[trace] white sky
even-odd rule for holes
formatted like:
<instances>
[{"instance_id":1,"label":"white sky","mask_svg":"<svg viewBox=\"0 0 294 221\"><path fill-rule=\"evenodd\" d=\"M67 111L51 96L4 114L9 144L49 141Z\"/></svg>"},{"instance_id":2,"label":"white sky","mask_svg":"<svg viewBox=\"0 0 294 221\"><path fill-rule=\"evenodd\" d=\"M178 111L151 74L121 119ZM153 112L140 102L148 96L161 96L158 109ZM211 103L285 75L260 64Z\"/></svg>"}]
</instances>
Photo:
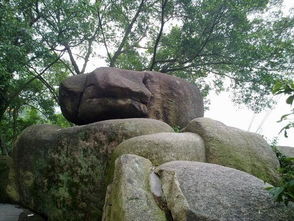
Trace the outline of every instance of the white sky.
<instances>
[{"instance_id":1,"label":"white sky","mask_svg":"<svg viewBox=\"0 0 294 221\"><path fill-rule=\"evenodd\" d=\"M258 114L255 114L251 111L245 108L239 108L230 100L230 93L224 92L219 95L213 94L212 93L209 97L211 101L210 110L205 112L205 117L209 117L213 119L218 120L226 124L226 125L236 127L245 130L258 133L264 136L267 140L269 142L273 141L274 137L278 139L278 145L285 146L294 146L294 129L288 130L288 138L284 137L283 133L279 133L282 128L286 125L286 122L278 123L282 115L286 114L291 112L291 106L285 103L286 96L279 96L275 97L277 103L272 110L264 111ZM290 13L290 8L294 8L294 0L284 0L283 7L283 11L286 15ZM292 121L294 120L292 116Z\"/></svg>"},{"instance_id":2,"label":"white sky","mask_svg":"<svg viewBox=\"0 0 294 221\"><path fill-rule=\"evenodd\" d=\"M268 110L257 114L245 108L238 108L230 99L231 93L224 92L219 95L213 94L209 96L211 100L210 110L205 112L205 116L222 122L229 126L237 127L237 128L261 134L266 138L269 143L271 143L275 137L278 138L278 145L285 146L294 146L294 129L288 130L288 138L284 137L283 133L278 134L282 128L286 123L278 123L282 115L290 113L291 106L285 103L286 97L278 96L277 97L278 102L277 103L272 110Z\"/></svg>"}]
</instances>

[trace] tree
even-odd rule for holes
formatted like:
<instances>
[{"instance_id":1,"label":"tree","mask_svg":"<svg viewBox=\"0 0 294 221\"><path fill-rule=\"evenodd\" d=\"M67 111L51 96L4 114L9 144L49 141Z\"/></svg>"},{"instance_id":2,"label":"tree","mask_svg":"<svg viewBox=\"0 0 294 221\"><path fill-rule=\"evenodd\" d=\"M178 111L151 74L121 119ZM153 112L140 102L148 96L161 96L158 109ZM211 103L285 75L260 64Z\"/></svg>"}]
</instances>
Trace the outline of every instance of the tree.
<instances>
[{"instance_id":1,"label":"tree","mask_svg":"<svg viewBox=\"0 0 294 221\"><path fill-rule=\"evenodd\" d=\"M176 75L197 83L204 89L208 90L212 88L219 90L224 90L224 79L228 79L231 83L229 87L235 91L235 102L240 103L245 103L257 112L269 104L273 83L276 79L289 78L293 77L293 33L293 17L283 17L281 13L276 12L272 17L263 18L259 15L266 13L270 3L269 1L220 1L216 0L196 1L136 1L136 4L131 1L116 1L105 13L105 22L100 26L104 29L105 45L115 42L114 51L108 50L108 60L110 65L129 69L154 70ZM278 8L278 1L270 1ZM112 22L111 27L105 24Z\"/></svg>"},{"instance_id":2,"label":"tree","mask_svg":"<svg viewBox=\"0 0 294 221\"><path fill-rule=\"evenodd\" d=\"M22 125L17 121L25 115L30 116L37 122L57 120L55 111L58 101L58 85L62 79L70 75L83 74L89 70L89 64L105 62L108 66L130 69L159 71L185 78L201 87L204 96L211 90L221 91L229 88L235 92L235 102L244 103L256 111L269 105L271 89L275 80L291 79L293 75L294 34L293 30L294 18L290 16L286 17L278 10L280 1L276 0L245 1L231 0L104 0L4 0L0 4L0 55L1 59L0 74L0 129L4 134L7 126L14 132L8 140L13 140L19 132L15 125ZM40 119L34 118L30 113L36 109ZM225 86L225 78L230 82L229 87Z\"/></svg>"}]
</instances>

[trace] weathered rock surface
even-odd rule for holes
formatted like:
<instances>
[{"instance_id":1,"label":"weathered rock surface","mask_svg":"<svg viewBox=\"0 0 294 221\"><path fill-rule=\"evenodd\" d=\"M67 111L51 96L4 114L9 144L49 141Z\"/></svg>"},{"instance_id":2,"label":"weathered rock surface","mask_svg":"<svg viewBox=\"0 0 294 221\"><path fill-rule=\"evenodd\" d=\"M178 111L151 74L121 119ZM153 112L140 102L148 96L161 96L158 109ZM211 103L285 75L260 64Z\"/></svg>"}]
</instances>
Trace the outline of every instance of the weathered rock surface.
<instances>
[{"instance_id":1,"label":"weathered rock surface","mask_svg":"<svg viewBox=\"0 0 294 221\"><path fill-rule=\"evenodd\" d=\"M283 154L288 157L294 157L294 147L286 146L278 146L277 149Z\"/></svg>"},{"instance_id":2,"label":"weathered rock surface","mask_svg":"<svg viewBox=\"0 0 294 221\"><path fill-rule=\"evenodd\" d=\"M158 206L150 190L149 177L152 170L152 165L150 161L137 155L126 154L118 158L115 163L115 167L113 183L108 187L108 191L104 207L103 221L165 221L166 219L165 214Z\"/></svg>"},{"instance_id":3,"label":"weathered rock surface","mask_svg":"<svg viewBox=\"0 0 294 221\"><path fill-rule=\"evenodd\" d=\"M174 220L194 220L217 221L235 220L257 221L287 221L294 220L294 209L293 204L287 207L282 204L275 204L273 199L265 189L265 185L263 181L251 175L241 171L219 165L187 161L172 161L164 164L155 169L161 180L163 192L167 203L167 206L171 212Z\"/></svg>"},{"instance_id":4,"label":"weathered rock surface","mask_svg":"<svg viewBox=\"0 0 294 221\"><path fill-rule=\"evenodd\" d=\"M134 154L148 159L152 162L154 166L158 166L166 162L178 160L198 161L202 162L206 162L205 155L205 149L204 144L202 139L199 135L191 133L158 133L156 134L144 135L136 137L126 140L119 145L117 147L113 153L113 158L114 160L118 157L124 154Z\"/></svg>"},{"instance_id":5,"label":"weathered rock surface","mask_svg":"<svg viewBox=\"0 0 294 221\"><path fill-rule=\"evenodd\" d=\"M144 72L124 70L115 68L99 68L89 74L74 76L63 81L60 87L60 103L62 112L67 119L72 122L80 125L108 119L141 117L144 118L152 118L162 120L170 125L184 127L192 119L203 116L203 99L197 87L179 78L157 72Z\"/></svg>"},{"instance_id":6,"label":"weathered rock surface","mask_svg":"<svg viewBox=\"0 0 294 221\"><path fill-rule=\"evenodd\" d=\"M162 132L170 132L174 130L164 122L151 119L124 119L122 120L112 120L104 121L87 125L61 129L59 127L47 125L40 125L32 126L24 130L18 139L15 146L13 156L16 166L16 174L19 187L20 199L20 203L37 212L48 216L50 220L72 220L73 216L77 220L99 220L101 219L106 189L106 169L110 155L115 147L124 140L141 135Z\"/></svg>"},{"instance_id":7,"label":"weathered rock surface","mask_svg":"<svg viewBox=\"0 0 294 221\"><path fill-rule=\"evenodd\" d=\"M0 203L11 203L16 202L19 200L19 196L18 191L16 186L16 182L15 171L13 161L9 156L6 156L0 155Z\"/></svg>"},{"instance_id":8,"label":"weathered rock surface","mask_svg":"<svg viewBox=\"0 0 294 221\"><path fill-rule=\"evenodd\" d=\"M267 143L260 135L240 130L240 129L229 127L222 123L208 118L196 118L190 122L184 130L184 131L199 134L203 139L205 143L207 162L221 165L241 170L251 174L269 183L274 184L279 180L277 169L279 166L278 160L271 148Z\"/></svg>"},{"instance_id":9,"label":"weathered rock surface","mask_svg":"<svg viewBox=\"0 0 294 221\"><path fill-rule=\"evenodd\" d=\"M21 206L10 204L0 204L0 221L45 221L45 219L31 211L28 210L20 207Z\"/></svg>"}]
</instances>

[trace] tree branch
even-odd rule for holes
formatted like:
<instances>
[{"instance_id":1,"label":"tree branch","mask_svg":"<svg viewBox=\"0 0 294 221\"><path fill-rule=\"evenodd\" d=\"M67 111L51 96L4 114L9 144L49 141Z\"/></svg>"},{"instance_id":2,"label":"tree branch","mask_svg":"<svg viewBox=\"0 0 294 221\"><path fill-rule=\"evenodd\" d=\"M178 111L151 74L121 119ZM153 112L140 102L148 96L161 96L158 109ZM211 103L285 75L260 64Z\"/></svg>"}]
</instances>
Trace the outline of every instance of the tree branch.
<instances>
[{"instance_id":1,"label":"tree branch","mask_svg":"<svg viewBox=\"0 0 294 221\"><path fill-rule=\"evenodd\" d=\"M82 68L81 73L82 74L84 74L87 64L89 60L89 58L92 52L92 45L95 38L98 32L99 28L98 26L95 31L91 38L88 41L88 51L86 53L84 61L85 61Z\"/></svg>"},{"instance_id":2,"label":"tree branch","mask_svg":"<svg viewBox=\"0 0 294 221\"><path fill-rule=\"evenodd\" d=\"M110 62L110 67L114 67L117 59L122 52L122 48L123 48L126 42L128 37L132 30L132 28L137 19L139 15L142 10L145 0L141 0L141 2L137 11L135 15L132 19L130 24L126 28L124 36L117 50L114 54Z\"/></svg>"},{"instance_id":3,"label":"tree branch","mask_svg":"<svg viewBox=\"0 0 294 221\"><path fill-rule=\"evenodd\" d=\"M226 73L221 73L206 69L207 68L201 68L201 69L216 75L218 75L222 77L226 77L231 79L235 81L236 82L237 82L241 81L241 80L229 75L225 74ZM245 82L247 81L242 81L244 82Z\"/></svg>"},{"instance_id":4,"label":"tree branch","mask_svg":"<svg viewBox=\"0 0 294 221\"><path fill-rule=\"evenodd\" d=\"M53 65L60 59L62 55L61 55L52 62L45 68L39 73L22 85L22 87L11 96L9 100L10 102L9 102L10 104L12 100L16 98L28 85L40 76L41 76Z\"/></svg>"},{"instance_id":5,"label":"tree branch","mask_svg":"<svg viewBox=\"0 0 294 221\"><path fill-rule=\"evenodd\" d=\"M208 31L209 31L207 36L201 46L197 53L191 58L183 62L182 64L188 63L192 61L201 54L201 53L209 41L211 36L213 32L215 27L217 24L223 13L222 14L223 4L218 10L218 12L215 17L211 26ZM203 30L202 35L204 35L205 31L206 30Z\"/></svg>"},{"instance_id":6,"label":"tree branch","mask_svg":"<svg viewBox=\"0 0 294 221\"><path fill-rule=\"evenodd\" d=\"M66 67L71 73L72 75L76 75L76 74L71 68L69 65L70 64L67 64L64 60L60 59L60 60Z\"/></svg>"},{"instance_id":7,"label":"tree branch","mask_svg":"<svg viewBox=\"0 0 294 221\"><path fill-rule=\"evenodd\" d=\"M234 63L227 62L225 61L221 61L219 62L210 62L204 63L197 65L194 64L194 63L184 66L178 66L173 68L167 69L161 69L160 72L167 73L167 72L171 72L175 71L184 70L188 68L194 67L198 67L208 65L215 65L224 64L229 65Z\"/></svg>"},{"instance_id":8,"label":"tree branch","mask_svg":"<svg viewBox=\"0 0 294 221\"><path fill-rule=\"evenodd\" d=\"M111 64L112 58L109 51L106 40L104 30L103 31L102 19L100 15L100 11L98 9L98 18L99 26L101 31L103 43L107 53L108 58Z\"/></svg>"},{"instance_id":9,"label":"tree branch","mask_svg":"<svg viewBox=\"0 0 294 221\"><path fill-rule=\"evenodd\" d=\"M168 0L162 0L162 5L161 9L162 7L161 14L161 26L156 40L155 43L153 51L153 55L150 66L150 71L152 71L154 67L155 63L156 56L157 50L158 45L161 37L162 36L163 28L165 23L164 18L165 10Z\"/></svg>"},{"instance_id":10,"label":"tree branch","mask_svg":"<svg viewBox=\"0 0 294 221\"><path fill-rule=\"evenodd\" d=\"M62 57L63 53L62 53L52 62L38 74L36 75L21 86L13 95L9 97L8 101L4 106L4 108L1 108L0 117L1 120L4 114L11 103L28 85L40 76L41 76L53 65Z\"/></svg>"},{"instance_id":11,"label":"tree branch","mask_svg":"<svg viewBox=\"0 0 294 221\"><path fill-rule=\"evenodd\" d=\"M71 49L67 43L65 43L63 44L67 51L69 55L71 63L72 63L74 70L76 73L77 74L81 74L81 73L77 64L73 56Z\"/></svg>"},{"instance_id":12,"label":"tree branch","mask_svg":"<svg viewBox=\"0 0 294 221\"><path fill-rule=\"evenodd\" d=\"M58 96L55 91L53 87L47 82L45 78L44 78L40 75L38 74L37 70L33 67L32 66L30 67L34 72L36 73L34 73L28 69L32 75L38 79L48 88L50 92L53 95L53 99L58 103Z\"/></svg>"}]
</instances>

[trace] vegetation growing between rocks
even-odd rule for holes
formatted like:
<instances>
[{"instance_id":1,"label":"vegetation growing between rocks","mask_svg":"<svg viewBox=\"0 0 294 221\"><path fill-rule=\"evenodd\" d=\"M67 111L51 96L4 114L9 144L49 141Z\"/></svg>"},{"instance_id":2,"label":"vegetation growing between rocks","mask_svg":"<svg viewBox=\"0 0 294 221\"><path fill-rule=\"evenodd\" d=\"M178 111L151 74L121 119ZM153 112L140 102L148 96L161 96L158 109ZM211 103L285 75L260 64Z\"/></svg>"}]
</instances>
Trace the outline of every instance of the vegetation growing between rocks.
<instances>
[{"instance_id":1,"label":"vegetation growing between rocks","mask_svg":"<svg viewBox=\"0 0 294 221\"><path fill-rule=\"evenodd\" d=\"M294 158L288 157L282 154L276 147L274 143L272 147L276 155L279 160L280 164L279 174L280 172L282 179L280 185L275 187L271 187L267 188L273 196L277 202L283 202L287 205L290 201L294 202ZM288 81L277 81L273 89L273 93L277 95L278 94L282 94L287 95L286 103L293 106L294 96L294 82L290 80ZM284 137L288 137L287 130L294 127L294 121L289 120L289 116L294 116L294 108L291 112L282 116L279 122L288 121L287 125L282 128L280 132L284 132Z\"/></svg>"},{"instance_id":2,"label":"vegetation growing between rocks","mask_svg":"<svg viewBox=\"0 0 294 221\"><path fill-rule=\"evenodd\" d=\"M289 202L294 202L294 158L287 157L280 152L274 145L273 149L277 156L279 160L280 164L279 172L281 175L282 179L280 185L273 187L268 187L269 192L273 195L275 201L280 202L284 202L287 206Z\"/></svg>"}]
</instances>

